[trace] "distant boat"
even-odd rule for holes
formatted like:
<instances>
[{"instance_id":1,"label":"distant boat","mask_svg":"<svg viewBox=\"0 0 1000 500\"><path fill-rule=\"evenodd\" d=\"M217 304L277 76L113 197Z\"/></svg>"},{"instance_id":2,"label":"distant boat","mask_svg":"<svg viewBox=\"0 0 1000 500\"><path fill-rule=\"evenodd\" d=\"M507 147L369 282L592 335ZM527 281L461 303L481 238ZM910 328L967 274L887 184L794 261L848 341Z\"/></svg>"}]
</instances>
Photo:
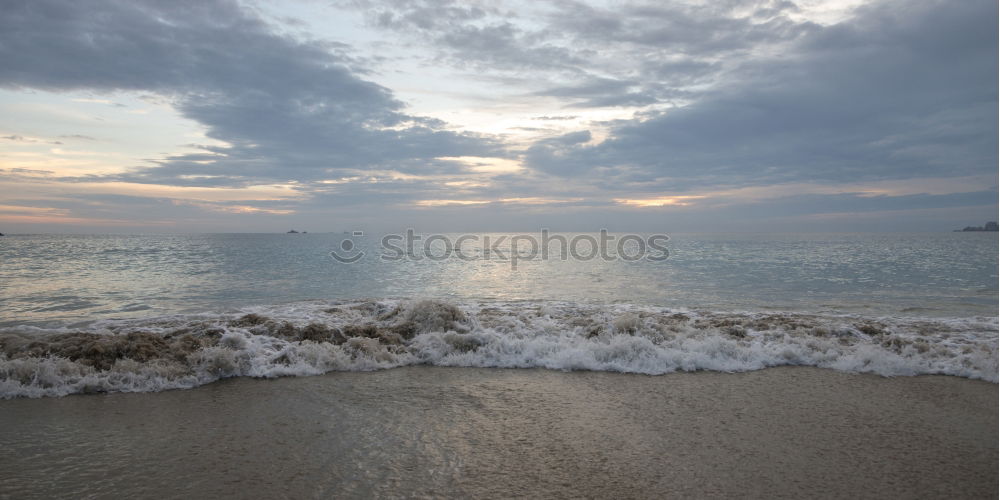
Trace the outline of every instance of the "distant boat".
<instances>
[{"instance_id":1,"label":"distant boat","mask_svg":"<svg viewBox=\"0 0 1000 500\"><path fill-rule=\"evenodd\" d=\"M299 234L299 232L293 229L287 232L287 234Z\"/></svg>"}]
</instances>

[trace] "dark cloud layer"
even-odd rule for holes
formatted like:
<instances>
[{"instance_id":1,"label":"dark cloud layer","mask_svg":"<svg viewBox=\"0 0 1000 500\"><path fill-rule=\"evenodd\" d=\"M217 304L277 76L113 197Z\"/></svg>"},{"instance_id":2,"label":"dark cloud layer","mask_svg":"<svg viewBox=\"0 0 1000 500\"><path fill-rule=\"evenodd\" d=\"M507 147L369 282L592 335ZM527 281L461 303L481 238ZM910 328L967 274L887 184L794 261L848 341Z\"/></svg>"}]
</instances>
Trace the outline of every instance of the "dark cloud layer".
<instances>
[{"instance_id":1,"label":"dark cloud layer","mask_svg":"<svg viewBox=\"0 0 1000 500\"><path fill-rule=\"evenodd\" d=\"M997 166L997 93L996 2L979 1L952 3L884 3L859 10L853 18L841 24L813 30L785 53L746 62L727 77L728 81L690 105L667 111L651 119L623 124L613 129L611 138L597 145L568 145L550 141L536 145L527 153L530 166L557 176L588 177L599 183L612 179L643 180L664 189L683 190L714 185L755 185L807 181L835 182L990 174Z\"/></svg>"},{"instance_id":2,"label":"dark cloud layer","mask_svg":"<svg viewBox=\"0 0 1000 500\"><path fill-rule=\"evenodd\" d=\"M0 86L10 89L30 88L54 91L83 90L103 92L126 91L152 92L167 97L184 116L207 126L209 137L232 144L232 148L205 147L205 153L169 158L153 169L143 169L120 179L155 183L235 185L273 181L322 179L345 169L390 164L408 166L407 160L495 152L500 148L487 138L438 130L440 122L408 116L389 90L360 78L346 67L349 62L322 43L300 42L274 34L272 27L236 3L227 1L136 2L132 1L76 2L35 0L6 2L0 24Z\"/></svg>"}]
</instances>

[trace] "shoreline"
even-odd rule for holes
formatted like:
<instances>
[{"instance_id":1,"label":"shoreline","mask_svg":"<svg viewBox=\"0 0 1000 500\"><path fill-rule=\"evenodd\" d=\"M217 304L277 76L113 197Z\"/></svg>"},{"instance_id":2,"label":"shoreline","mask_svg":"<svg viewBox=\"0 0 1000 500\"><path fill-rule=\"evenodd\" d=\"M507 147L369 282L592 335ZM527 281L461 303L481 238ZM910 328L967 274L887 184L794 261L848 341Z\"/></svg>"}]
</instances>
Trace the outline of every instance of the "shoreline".
<instances>
[{"instance_id":1,"label":"shoreline","mask_svg":"<svg viewBox=\"0 0 1000 500\"><path fill-rule=\"evenodd\" d=\"M237 496L248 491L264 496L311 497L423 496L642 497L674 495L775 497L993 496L997 489L997 384L938 374L890 378L807 367L778 367L743 373L695 372L651 376L602 372L412 366L373 372L340 372L297 378L224 380L193 389L148 393L123 393L0 401L1 498L65 496Z\"/></svg>"}]
</instances>

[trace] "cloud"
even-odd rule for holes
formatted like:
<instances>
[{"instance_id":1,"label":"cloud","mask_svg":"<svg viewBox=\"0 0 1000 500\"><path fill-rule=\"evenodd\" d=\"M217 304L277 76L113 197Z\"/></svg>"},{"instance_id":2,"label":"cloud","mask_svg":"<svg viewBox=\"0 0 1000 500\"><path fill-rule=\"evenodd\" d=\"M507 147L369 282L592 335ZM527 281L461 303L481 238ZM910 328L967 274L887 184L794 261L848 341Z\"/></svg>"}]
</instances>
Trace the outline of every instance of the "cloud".
<instances>
[{"instance_id":1,"label":"cloud","mask_svg":"<svg viewBox=\"0 0 1000 500\"><path fill-rule=\"evenodd\" d=\"M441 50L434 59L465 68L471 66L485 72L534 70L578 72L578 66L586 63L582 55L572 49L538 36L531 30L525 28L516 9L525 5L506 6L499 2L462 2L455 0L408 0L393 2L354 0L339 3L341 7L364 11L370 26L392 31L429 42Z\"/></svg>"},{"instance_id":2,"label":"cloud","mask_svg":"<svg viewBox=\"0 0 1000 500\"><path fill-rule=\"evenodd\" d=\"M491 78L535 89L527 95L574 98L567 106L581 108L614 107L639 107L690 100L717 81L741 61L760 52L777 50L819 28L815 23L790 17L801 10L793 3L784 0L708 2L629 2L603 7L581 1L526 2L514 0L495 2L459 2L452 0L420 0L392 1L354 0L339 5L364 11L370 26L435 47L438 52L432 62L449 64L463 71L473 70L482 78Z\"/></svg>"},{"instance_id":3,"label":"cloud","mask_svg":"<svg viewBox=\"0 0 1000 500\"><path fill-rule=\"evenodd\" d=\"M817 28L813 23L794 20L787 15L800 10L792 1L741 1L696 3L674 2L630 3L615 12L590 6L582 2L570 2L561 9L558 16L552 16L552 29L570 30L579 40L588 40L594 43L628 43L686 55L706 55L717 56L722 53L751 51L765 44L776 44L795 39Z\"/></svg>"},{"instance_id":4,"label":"cloud","mask_svg":"<svg viewBox=\"0 0 1000 500\"><path fill-rule=\"evenodd\" d=\"M531 119L536 120L553 121L572 120L576 119L580 116L576 115L557 115L553 116L542 116L534 117Z\"/></svg>"},{"instance_id":5,"label":"cloud","mask_svg":"<svg viewBox=\"0 0 1000 500\"><path fill-rule=\"evenodd\" d=\"M205 125L207 137L227 143L230 147L206 147L206 153L171 157L158 161L158 165L117 176L111 180L192 185L203 182L193 175L210 175L211 185L241 185L293 179L303 181L323 178L341 170L396 163L415 166L413 160L447 156L502 154L502 146L488 137L440 130L441 122L408 115L388 89L362 79L348 68L352 61L328 49L326 43L301 42L275 34L272 26L235 2L81 2L42 0L7 3L0 21L0 87L11 89L38 89L50 91L150 92L168 100L183 116Z\"/></svg>"},{"instance_id":6,"label":"cloud","mask_svg":"<svg viewBox=\"0 0 1000 500\"><path fill-rule=\"evenodd\" d=\"M640 86L639 82L604 78L592 78L587 81L567 86L554 87L534 92L533 95L544 96L552 96L572 99L575 100L566 106L570 107L598 107L621 106L644 106L658 102L657 96L652 92L631 90Z\"/></svg>"},{"instance_id":7,"label":"cloud","mask_svg":"<svg viewBox=\"0 0 1000 500\"><path fill-rule=\"evenodd\" d=\"M688 105L655 114L650 118L617 123L607 140L595 145L535 144L526 157L531 167L552 175L590 178L593 183L628 182L677 191L713 185L747 186L800 181L848 182L917 177L947 177L995 172L997 161L997 94L996 3L988 2L900 4L885 2L860 9L846 22L810 31L786 52L747 61L727 76L727 80Z\"/></svg>"}]
</instances>

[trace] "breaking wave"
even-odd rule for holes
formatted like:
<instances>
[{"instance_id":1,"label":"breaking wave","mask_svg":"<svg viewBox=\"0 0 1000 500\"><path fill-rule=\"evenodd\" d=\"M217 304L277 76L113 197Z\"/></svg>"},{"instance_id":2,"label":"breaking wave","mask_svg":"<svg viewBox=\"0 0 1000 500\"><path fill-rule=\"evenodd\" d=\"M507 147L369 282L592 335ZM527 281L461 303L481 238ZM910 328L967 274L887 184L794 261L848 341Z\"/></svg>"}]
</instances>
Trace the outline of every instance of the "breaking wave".
<instances>
[{"instance_id":1,"label":"breaking wave","mask_svg":"<svg viewBox=\"0 0 1000 500\"><path fill-rule=\"evenodd\" d=\"M522 368L610 371L656 375L679 371L704 370L738 372L784 365L804 365L887 376L941 374L998 382L997 318L930 319L922 318L874 318L786 313L724 313L617 304L604 306L561 302L491 302L447 303L436 301L370 300L348 303L311 302L248 308L237 313L171 316L132 320L102 320L82 329L21 326L0 329L0 398L57 396L96 392L145 392L195 387L228 377L273 377L315 375L333 371L368 371L410 365Z\"/></svg>"}]
</instances>

